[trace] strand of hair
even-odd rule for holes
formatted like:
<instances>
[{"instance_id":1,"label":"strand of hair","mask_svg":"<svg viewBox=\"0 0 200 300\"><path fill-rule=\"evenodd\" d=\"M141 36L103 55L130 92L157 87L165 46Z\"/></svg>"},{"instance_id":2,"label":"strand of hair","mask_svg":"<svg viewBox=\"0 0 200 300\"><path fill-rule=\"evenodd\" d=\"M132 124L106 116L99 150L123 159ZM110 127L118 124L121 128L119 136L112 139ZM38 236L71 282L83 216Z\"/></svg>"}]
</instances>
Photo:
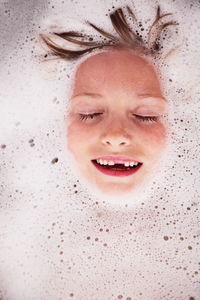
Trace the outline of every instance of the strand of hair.
<instances>
[{"instance_id":1,"label":"strand of hair","mask_svg":"<svg viewBox=\"0 0 200 300\"><path fill-rule=\"evenodd\" d=\"M93 51L96 49L100 49L104 47L106 47L113 46L107 43L95 46L87 49L81 50L76 50L76 51L63 48L54 43L51 39L43 35L40 35L43 40L49 48L52 51L53 55L58 56L63 59L74 59L82 55Z\"/></svg>"},{"instance_id":2,"label":"strand of hair","mask_svg":"<svg viewBox=\"0 0 200 300\"><path fill-rule=\"evenodd\" d=\"M76 37L83 37L83 34L79 33L80 32L70 31L66 31L68 32L65 32L55 33L58 34L63 37L67 36Z\"/></svg>"},{"instance_id":3,"label":"strand of hair","mask_svg":"<svg viewBox=\"0 0 200 300\"><path fill-rule=\"evenodd\" d=\"M152 32L156 26L159 21L165 17L172 15L172 13L168 13L161 15L160 14L160 6L158 6L157 11L156 19L155 20L150 27L148 34L148 39L147 41L148 45L150 44L152 36ZM157 36L159 35L157 34L156 34Z\"/></svg>"},{"instance_id":4,"label":"strand of hair","mask_svg":"<svg viewBox=\"0 0 200 300\"><path fill-rule=\"evenodd\" d=\"M127 9L129 13L136 22L137 22L137 19L135 15L129 6L126 6Z\"/></svg>"},{"instance_id":5,"label":"strand of hair","mask_svg":"<svg viewBox=\"0 0 200 300\"><path fill-rule=\"evenodd\" d=\"M69 33L63 33L65 34L61 33L62 34L58 33L54 33L54 35L56 35L62 38L63 39L75 44L82 46L93 46L97 44L96 42L90 42L82 41L71 38L68 34Z\"/></svg>"},{"instance_id":6,"label":"strand of hair","mask_svg":"<svg viewBox=\"0 0 200 300\"><path fill-rule=\"evenodd\" d=\"M160 25L157 31L157 35L155 39L156 41L160 36L161 34L164 29L170 26L178 25L179 24L175 21L171 21Z\"/></svg>"},{"instance_id":7,"label":"strand of hair","mask_svg":"<svg viewBox=\"0 0 200 300\"><path fill-rule=\"evenodd\" d=\"M112 40L114 42L118 42L118 39L116 37L109 33L101 29L92 23L91 24L88 20L87 23L88 24L92 27L102 35L108 39Z\"/></svg>"},{"instance_id":8,"label":"strand of hair","mask_svg":"<svg viewBox=\"0 0 200 300\"><path fill-rule=\"evenodd\" d=\"M114 12L115 13L110 14L111 21L113 26L115 30L121 38L121 39L129 44L134 44L135 41L139 39L139 38L130 28L125 18L122 10L120 9L119 9Z\"/></svg>"},{"instance_id":9,"label":"strand of hair","mask_svg":"<svg viewBox=\"0 0 200 300\"><path fill-rule=\"evenodd\" d=\"M168 22L160 25L158 31L157 30L157 35L155 39L154 40L152 48L157 51L160 50L160 43L158 43L158 39L160 38L162 31L166 28L170 26L177 25L178 25L180 24L175 21L170 21L172 22Z\"/></svg>"}]
</instances>

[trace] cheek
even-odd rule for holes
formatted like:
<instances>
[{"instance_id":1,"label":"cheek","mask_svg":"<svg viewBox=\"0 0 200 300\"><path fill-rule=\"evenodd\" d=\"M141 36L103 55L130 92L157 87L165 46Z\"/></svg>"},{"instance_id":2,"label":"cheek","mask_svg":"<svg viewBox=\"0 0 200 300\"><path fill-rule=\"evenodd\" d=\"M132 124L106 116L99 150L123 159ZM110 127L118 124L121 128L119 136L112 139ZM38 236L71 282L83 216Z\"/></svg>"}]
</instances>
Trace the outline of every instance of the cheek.
<instances>
[{"instance_id":1,"label":"cheek","mask_svg":"<svg viewBox=\"0 0 200 300\"><path fill-rule=\"evenodd\" d=\"M83 153L83 151L87 149L93 141L95 135L92 129L90 128L89 130L84 124L76 123L78 122L74 122L70 123L67 129L67 144L69 149L73 154L78 155Z\"/></svg>"},{"instance_id":2,"label":"cheek","mask_svg":"<svg viewBox=\"0 0 200 300\"><path fill-rule=\"evenodd\" d=\"M142 140L144 146L148 152L148 155L155 156L155 154L159 154L160 153L164 150L166 142L166 129L164 125L162 124L155 124L143 130L142 137L143 137Z\"/></svg>"}]
</instances>

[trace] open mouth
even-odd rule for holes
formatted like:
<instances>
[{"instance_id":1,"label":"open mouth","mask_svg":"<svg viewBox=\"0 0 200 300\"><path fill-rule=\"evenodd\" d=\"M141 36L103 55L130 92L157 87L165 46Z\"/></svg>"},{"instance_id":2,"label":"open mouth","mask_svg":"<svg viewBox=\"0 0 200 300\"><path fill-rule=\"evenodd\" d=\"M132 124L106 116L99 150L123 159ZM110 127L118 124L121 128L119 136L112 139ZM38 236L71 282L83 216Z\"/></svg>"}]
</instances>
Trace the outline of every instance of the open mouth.
<instances>
[{"instance_id":1,"label":"open mouth","mask_svg":"<svg viewBox=\"0 0 200 300\"><path fill-rule=\"evenodd\" d=\"M127 176L131 175L135 173L141 168L142 164L142 163L134 161L128 161L120 162L107 161L103 160L99 159L101 160L92 160L93 165L101 172L107 175L114 176L118 176L122 177L123 176Z\"/></svg>"}]
</instances>

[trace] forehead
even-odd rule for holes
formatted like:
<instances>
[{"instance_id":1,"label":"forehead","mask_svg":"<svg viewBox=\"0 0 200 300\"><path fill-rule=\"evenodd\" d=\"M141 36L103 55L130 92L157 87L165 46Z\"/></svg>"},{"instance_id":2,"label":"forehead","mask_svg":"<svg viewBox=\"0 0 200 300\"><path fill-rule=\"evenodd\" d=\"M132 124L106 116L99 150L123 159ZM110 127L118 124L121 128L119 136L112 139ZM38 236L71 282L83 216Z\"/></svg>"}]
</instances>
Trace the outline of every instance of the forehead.
<instances>
[{"instance_id":1,"label":"forehead","mask_svg":"<svg viewBox=\"0 0 200 300\"><path fill-rule=\"evenodd\" d=\"M73 94L89 92L111 92L114 90L121 90L129 92L151 93L160 94L160 87L156 72L150 63L142 57L130 50L109 50L109 51L97 54L86 59L78 68L75 75L74 89Z\"/></svg>"}]
</instances>

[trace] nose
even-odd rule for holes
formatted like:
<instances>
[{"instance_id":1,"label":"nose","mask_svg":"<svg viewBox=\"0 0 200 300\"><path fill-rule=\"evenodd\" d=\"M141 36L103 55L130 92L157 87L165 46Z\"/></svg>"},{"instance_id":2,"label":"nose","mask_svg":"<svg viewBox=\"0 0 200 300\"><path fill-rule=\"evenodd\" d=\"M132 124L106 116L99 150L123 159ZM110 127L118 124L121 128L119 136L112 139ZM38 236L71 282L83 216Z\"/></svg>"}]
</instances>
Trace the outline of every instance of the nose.
<instances>
[{"instance_id":1,"label":"nose","mask_svg":"<svg viewBox=\"0 0 200 300\"><path fill-rule=\"evenodd\" d=\"M119 128L115 130L109 129L108 129L106 133L102 136L101 140L103 145L104 145L116 148L119 147L124 147L130 145L131 141L131 139L129 135L122 129L119 129Z\"/></svg>"}]
</instances>

